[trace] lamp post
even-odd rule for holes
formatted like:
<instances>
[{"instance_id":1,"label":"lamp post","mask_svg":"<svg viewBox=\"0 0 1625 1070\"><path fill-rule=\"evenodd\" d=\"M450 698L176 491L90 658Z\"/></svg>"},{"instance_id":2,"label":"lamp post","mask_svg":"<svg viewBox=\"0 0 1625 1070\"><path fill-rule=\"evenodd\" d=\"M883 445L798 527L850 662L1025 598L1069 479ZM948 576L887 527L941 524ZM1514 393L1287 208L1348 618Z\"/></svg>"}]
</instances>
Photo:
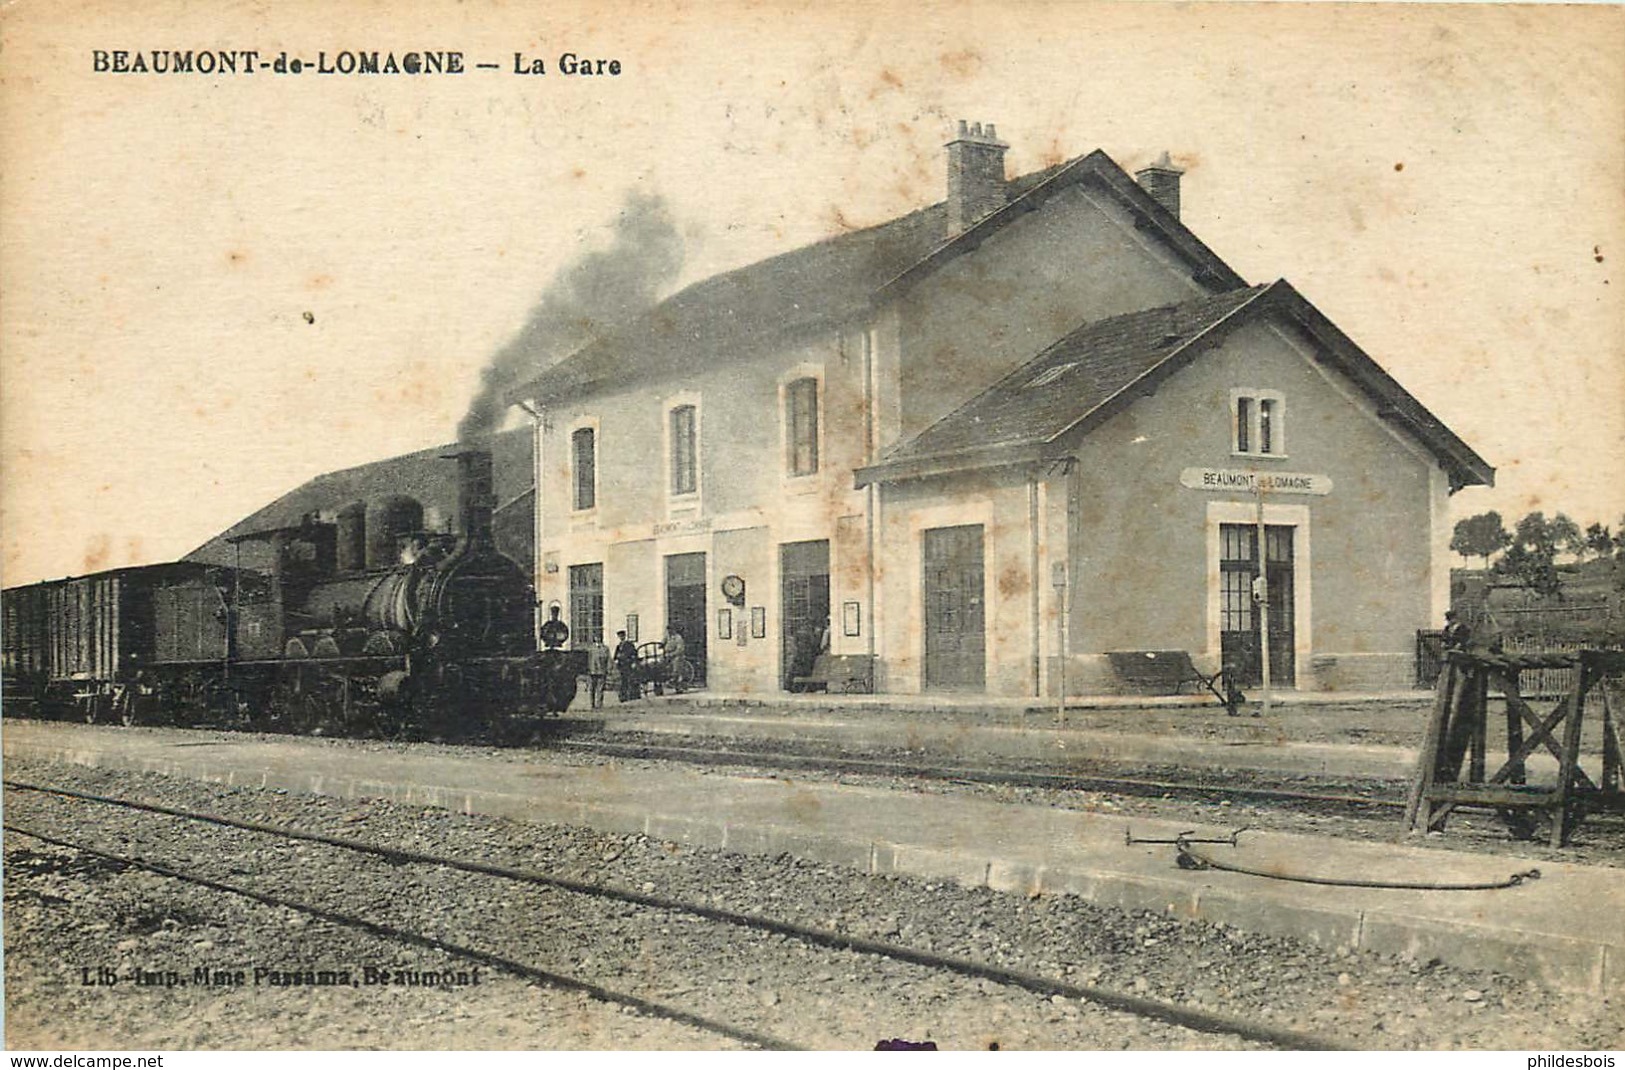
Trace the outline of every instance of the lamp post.
<instances>
[{"instance_id":1,"label":"lamp post","mask_svg":"<svg viewBox=\"0 0 1625 1070\"><path fill-rule=\"evenodd\" d=\"M1271 706L1271 670L1270 647L1267 535L1264 514L1264 477L1261 472L1254 475L1254 484L1257 498L1256 531L1259 572L1254 582L1254 595L1259 611L1261 658L1261 715L1269 715Z\"/></svg>"}]
</instances>

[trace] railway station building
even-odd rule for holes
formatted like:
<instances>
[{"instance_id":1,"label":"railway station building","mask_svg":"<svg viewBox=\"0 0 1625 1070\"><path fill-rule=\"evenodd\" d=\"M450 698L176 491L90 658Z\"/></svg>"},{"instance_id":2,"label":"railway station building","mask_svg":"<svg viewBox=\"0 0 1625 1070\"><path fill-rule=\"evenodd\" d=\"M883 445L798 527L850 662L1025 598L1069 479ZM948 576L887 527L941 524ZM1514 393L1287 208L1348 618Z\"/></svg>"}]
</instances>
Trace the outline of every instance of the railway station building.
<instances>
[{"instance_id":1,"label":"railway station building","mask_svg":"<svg viewBox=\"0 0 1625 1070\"><path fill-rule=\"evenodd\" d=\"M1250 286L1179 220L1181 172L1166 157L1132 177L1099 150L1033 174L1008 179L995 127L962 124L947 146L946 200L880 225L847 233L686 287L631 325L547 368L509 396L533 415L535 584L542 604L559 604L578 639L625 630L646 643L675 628L711 689L745 694L796 689L820 650L879 691L1042 696L1117 691L1110 652L1185 651L1207 672L1226 664L1255 681L1263 664L1258 593L1267 601L1272 682L1305 690L1369 690L1411 686L1416 630L1437 626L1448 603L1448 495L1493 480L1493 470L1286 281Z\"/></svg>"}]
</instances>

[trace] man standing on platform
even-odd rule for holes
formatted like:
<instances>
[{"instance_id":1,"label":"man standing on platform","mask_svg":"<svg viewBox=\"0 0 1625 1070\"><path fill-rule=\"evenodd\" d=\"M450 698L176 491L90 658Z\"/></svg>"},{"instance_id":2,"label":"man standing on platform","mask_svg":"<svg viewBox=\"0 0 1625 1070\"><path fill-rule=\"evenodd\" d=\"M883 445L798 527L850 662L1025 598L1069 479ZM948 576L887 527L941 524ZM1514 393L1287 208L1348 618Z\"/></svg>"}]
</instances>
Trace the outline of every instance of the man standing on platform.
<instances>
[{"instance_id":1,"label":"man standing on platform","mask_svg":"<svg viewBox=\"0 0 1625 1070\"><path fill-rule=\"evenodd\" d=\"M589 642L587 664L589 683L590 707L595 710L602 708L607 675L611 657L609 649L600 637L595 637Z\"/></svg>"},{"instance_id":2,"label":"man standing on platform","mask_svg":"<svg viewBox=\"0 0 1625 1070\"><path fill-rule=\"evenodd\" d=\"M638 664L637 647L627 639L627 633L623 630L617 632L618 642L613 658L619 674L619 700L623 703L631 701L639 697L639 685L637 680Z\"/></svg>"},{"instance_id":3,"label":"man standing on platform","mask_svg":"<svg viewBox=\"0 0 1625 1070\"><path fill-rule=\"evenodd\" d=\"M550 619L543 624L540 631L540 636L544 647L550 649L560 649L569 639L569 628L560 618L560 607L556 604L550 608Z\"/></svg>"}]
</instances>

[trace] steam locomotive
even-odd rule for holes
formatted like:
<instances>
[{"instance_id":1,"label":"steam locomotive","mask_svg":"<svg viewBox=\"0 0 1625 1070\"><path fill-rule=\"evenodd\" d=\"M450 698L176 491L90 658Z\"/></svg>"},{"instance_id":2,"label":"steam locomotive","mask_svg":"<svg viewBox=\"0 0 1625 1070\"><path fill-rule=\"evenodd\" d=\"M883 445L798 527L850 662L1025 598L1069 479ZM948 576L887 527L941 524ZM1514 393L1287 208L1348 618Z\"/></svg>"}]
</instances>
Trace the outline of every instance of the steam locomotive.
<instances>
[{"instance_id":1,"label":"steam locomotive","mask_svg":"<svg viewBox=\"0 0 1625 1070\"><path fill-rule=\"evenodd\" d=\"M584 651L535 650L532 589L521 566L497 550L492 531L492 458L488 450L468 449L446 456L458 464L458 533L427 533L419 503L401 496L343 507L331 522L308 516L297 525L232 537L240 564L230 567L183 561L52 581L4 591L1 625L5 712L139 723L211 724L306 733L437 738L511 738L569 706L586 665Z\"/></svg>"}]
</instances>

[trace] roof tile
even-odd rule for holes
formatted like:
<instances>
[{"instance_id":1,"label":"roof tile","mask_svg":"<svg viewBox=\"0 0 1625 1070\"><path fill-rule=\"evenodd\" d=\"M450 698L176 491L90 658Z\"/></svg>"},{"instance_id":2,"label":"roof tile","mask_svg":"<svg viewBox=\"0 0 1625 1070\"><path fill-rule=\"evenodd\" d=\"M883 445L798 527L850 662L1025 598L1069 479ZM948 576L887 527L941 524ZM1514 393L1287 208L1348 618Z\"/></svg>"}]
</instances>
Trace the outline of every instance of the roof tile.
<instances>
[{"instance_id":1,"label":"roof tile","mask_svg":"<svg viewBox=\"0 0 1625 1070\"><path fill-rule=\"evenodd\" d=\"M1253 287L1085 323L960 408L893 449L883 464L976 451L1047 444L1205 331L1264 291L1265 287Z\"/></svg>"}]
</instances>

